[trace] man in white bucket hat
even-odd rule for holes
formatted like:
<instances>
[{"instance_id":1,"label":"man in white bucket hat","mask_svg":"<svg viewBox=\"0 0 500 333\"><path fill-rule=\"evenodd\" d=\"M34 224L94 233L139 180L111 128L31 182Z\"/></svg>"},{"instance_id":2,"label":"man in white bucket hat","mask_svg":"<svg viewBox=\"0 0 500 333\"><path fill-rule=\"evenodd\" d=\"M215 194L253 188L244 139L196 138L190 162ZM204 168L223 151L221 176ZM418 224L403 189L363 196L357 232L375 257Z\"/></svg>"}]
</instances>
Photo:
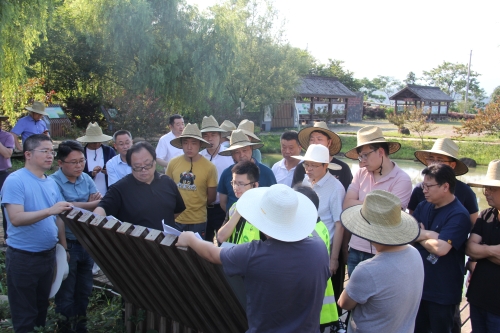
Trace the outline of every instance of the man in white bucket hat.
<instances>
[{"instance_id":1,"label":"man in white bucket hat","mask_svg":"<svg viewBox=\"0 0 500 333\"><path fill-rule=\"evenodd\" d=\"M473 332L494 332L500 328L500 287L498 283L500 279L500 222L499 218L500 204L500 160L493 160L489 164L485 179L467 184L471 186L483 188L483 192L490 208L481 211L471 232L466 248L466 254L477 262L473 271L467 293L467 299L470 305L470 315Z\"/></svg>"},{"instance_id":2,"label":"man in white bucket hat","mask_svg":"<svg viewBox=\"0 0 500 333\"><path fill-rule=\"evenodd\" d=\"M338 302L341 307L352 311L349 324L349 332L386 332L413 333L417 312L421 297L424 278L424 272L423 265L417 250L408 244L414 241L419 235L419 227L417 221L410 215L401 210L401 203L398 197L386 191L374 190L368 194L362 204L353 206L344 210L341 215L341 221L345 228L355 235L371 242L378 252L374 257L359 264L353 272L347 285Z\"/></svg>"},{"instance_id":3,"label":"man in white bucket hat","mask_svg":"<svg viewBox=\"0 0 500 333\"><path fill-rule=\"evenodd\" d=\"M227 248L220 248L211 243L199 240L192 233L184 232L179 237L176 246L189 246L202 257L216 264L221 264L226 274L230 276L239 275L244 277L247 302L246 310L250 332L318 332L320 313L324 297L326 282L329 277L328 258L327 250L320 237L308 237L314 230L317 218L317 211L312 201L302 194L294 191L286 185L278 184L264 188L256 188L246 191L237 202L237 210L245 219L250 221L269 238L265 241L255 241Z\"/></svg>"}]
</instances>

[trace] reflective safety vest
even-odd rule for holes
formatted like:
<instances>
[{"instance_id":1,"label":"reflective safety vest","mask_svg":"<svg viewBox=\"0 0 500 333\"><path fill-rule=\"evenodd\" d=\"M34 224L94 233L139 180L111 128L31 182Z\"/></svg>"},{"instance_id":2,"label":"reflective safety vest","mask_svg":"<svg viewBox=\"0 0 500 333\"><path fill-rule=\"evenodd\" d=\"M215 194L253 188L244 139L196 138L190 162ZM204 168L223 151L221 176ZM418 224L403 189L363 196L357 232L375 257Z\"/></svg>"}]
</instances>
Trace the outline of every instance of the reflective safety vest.
<instances>
[{"instance_id":1,"label":"reflective safety vest","mask_svg":"<svg viewBox=\"0 0 500 333\"><path fill-rule=\"evenodd\" d=\"M247 221L242 217L238 222L233 231L227 242L235 244L242 244L250 242L254 240L260 240L260 232L257 228ZM235 205L234 203L230 210L230 216L232 216L234 212Z\"/></svg>"},{"instance_id":2,"label":"reflective safety vest","mask_svg":"<svg viewBox=\"0 0 500 333\"><path fill-rule=\"evenodd\" d=\"M320 324L327 324L338 321L338 313L332 283L330 277L327 282L322 308L320 314ZM328 251L329 256L330 254L330 242L329 233L328 229L325 224L320 220L316 225L314 230L311 236L318 236L324 241Z\"/></svg>"}]
</instances>

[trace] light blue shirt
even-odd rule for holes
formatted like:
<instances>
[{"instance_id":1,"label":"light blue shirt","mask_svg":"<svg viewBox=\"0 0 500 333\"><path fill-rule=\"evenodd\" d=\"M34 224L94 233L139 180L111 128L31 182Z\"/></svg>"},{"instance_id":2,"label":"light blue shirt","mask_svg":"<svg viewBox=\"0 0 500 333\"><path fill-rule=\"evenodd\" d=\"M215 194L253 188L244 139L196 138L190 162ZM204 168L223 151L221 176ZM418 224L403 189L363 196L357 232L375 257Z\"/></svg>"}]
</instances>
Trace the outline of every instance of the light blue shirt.
<instances>
[{"instance_id":1,"label":"light blue shirt","mask_svg":"<svg viewBox=\"0 0 500 333\"><path fill-rule=\"evenodd\" d=\"M57 184L62 195L65 201L70 202L88 202L89 195L97 192L96 186L92 179L88 174L84 173L78 177L74 183L68 180L64 174L61 169L60 169L50 176ZM76 240L76 238L69 228L65 228L66 238L72 240Z\"/></svg>"},{"instance_id":2,"label":"light blue shirt","mask_svg":"<svg viewBox=\"0 0 500 333\"><path fill-rule=\"evenodd\" d=\"M18 120L18 121L12 129L11 132L17 135L22 137L22 143L30 136L36 134L41 134L47 129L47 125L43 119L36 121L29 115Z\"/></svg>"},{"instance_id":3,"label":"light blue shirt","mask_svg":"<svg viewBox=\"0 0 500 333\"><path fill-rule=\"evenodd\" d=\"M33 212L49 208L63 199L57 185L53 179L49 178L40 179L24 167L8 176L2 188L2 204L12 204L24 206L24 212ZM8 246L18 249L33 252L40 252L54 248L58 240L58 229L56 223L56 216L50 216L30 225L22 226L13 226L7 213L7 221L8 235L7 242Z\"/></svg>"},{"instance_id":4,"label":"light blue shirt","mask_svg":"<svg viewBox=\"0 0 500 333\"><path fill-rule=\"evenodd\" d=\"M132 173L132 169L127 163L122 161L120 155L116 155L106 163L106 168L108 176L108 187L115 183L127 175Z\"/></svg>"}]
</instances>

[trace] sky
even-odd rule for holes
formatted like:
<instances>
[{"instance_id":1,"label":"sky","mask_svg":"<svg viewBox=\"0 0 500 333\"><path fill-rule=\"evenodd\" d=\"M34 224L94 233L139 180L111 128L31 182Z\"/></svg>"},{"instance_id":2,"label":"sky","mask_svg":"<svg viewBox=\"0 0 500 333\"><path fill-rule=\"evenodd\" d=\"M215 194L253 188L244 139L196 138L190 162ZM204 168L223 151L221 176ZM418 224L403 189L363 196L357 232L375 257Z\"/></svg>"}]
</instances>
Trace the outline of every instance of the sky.
<instances>
[{"instance_id":1,"label":"sky","mask_svg":"<svg viewBox=\"0 0 500 333\"><path fill-rule=\"evenodd\" d=\"M418 1L398 0L309 0L305 1L291 0L274 0L274 6L278 10L280 19L285 21L285 33L290 44L301 49L306 49L321 63L327 63L329 59L343 60L346 69L354 72L354 77L360 79L364 77L372 79L378 75L391 76L403 81L411 70L420 78L424 70L428 71L445 62L468 64L471 50L472 50L471 70L482 74L478 79L481 86L489 96L500 83L500 2L489 0L466 1L462 0L422 0ZM222 0L185 0L192 5L197 5L202 10Z\"/></svg>"}]
</instances>

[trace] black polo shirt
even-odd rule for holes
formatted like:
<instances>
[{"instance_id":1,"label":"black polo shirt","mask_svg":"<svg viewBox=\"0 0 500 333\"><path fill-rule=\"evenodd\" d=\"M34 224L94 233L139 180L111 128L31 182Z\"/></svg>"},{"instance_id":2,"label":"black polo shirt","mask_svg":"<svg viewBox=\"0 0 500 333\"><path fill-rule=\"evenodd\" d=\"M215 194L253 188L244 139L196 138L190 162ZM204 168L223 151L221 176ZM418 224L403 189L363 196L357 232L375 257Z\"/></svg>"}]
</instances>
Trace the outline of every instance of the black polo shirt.
<instances>
[{"instance_id":1,"label":"black polo shirt","mask_svg":"<svg viewBox=\"0 0 500 333\"><path fill-rule=\"evenodd\" d=\"M175 227L174 215L183 212L186 207L179 191L173 180L167 176L155 172L155 176L150 185L139 181L131 174L126 176L110 187L98 206L104 209L107 215L112 215L121 221L143 226L154 229L163 230L162 221L169 226Z\"/></svg>"},{"instance_id":2,"label":"black polo shirt","mask_svg":"<svg viewBox=\"0 0 500 333\"><path fill-rule=\"evenodd\" d=\"M340 170L334 170L328 169L328 171L340 181L344 187L346 191L352 181L353 177L352 173L350 169L349 165L344 162L333 157L329 163L334 163L339 165L343 168ZM306 173L302 162L296 166L293 177L292 183L292 187L297 184L302 182Z\"/></svg>"}]
</instances>

